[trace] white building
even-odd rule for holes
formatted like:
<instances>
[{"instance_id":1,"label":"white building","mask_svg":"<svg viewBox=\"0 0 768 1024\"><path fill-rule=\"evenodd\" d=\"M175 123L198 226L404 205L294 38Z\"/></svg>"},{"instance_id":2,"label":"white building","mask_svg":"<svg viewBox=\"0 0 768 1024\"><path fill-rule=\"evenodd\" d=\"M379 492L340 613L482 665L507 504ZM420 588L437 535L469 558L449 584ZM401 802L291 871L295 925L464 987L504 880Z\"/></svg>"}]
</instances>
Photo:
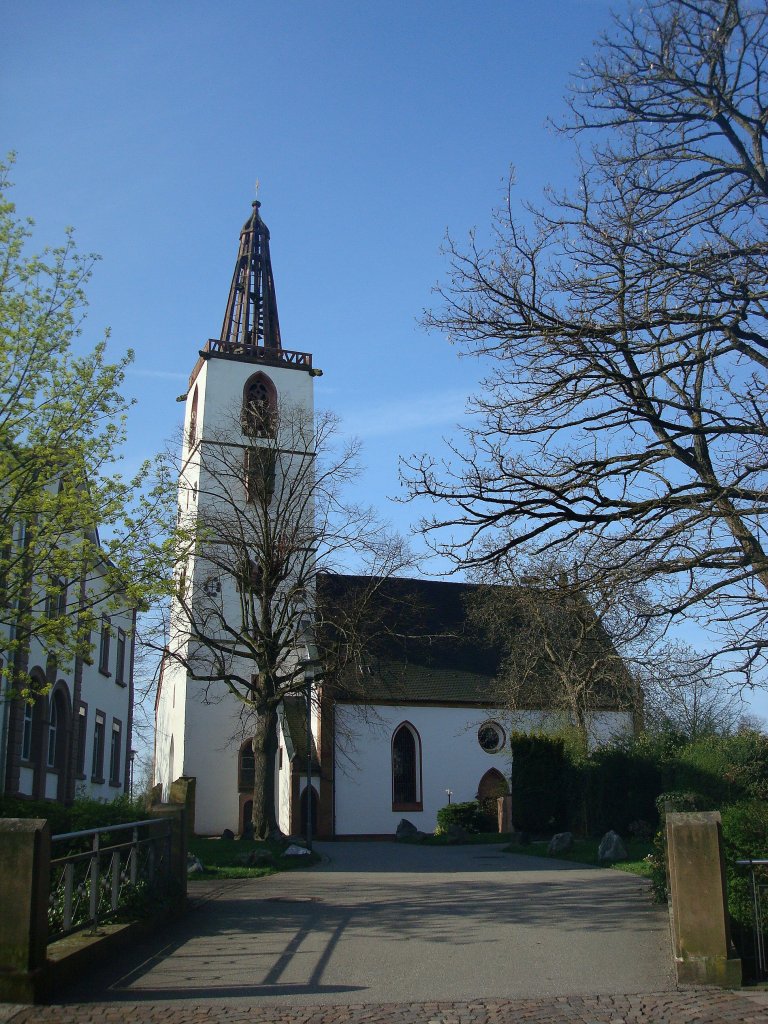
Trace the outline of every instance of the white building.
<instances>
[{"instance_id":1,"label":"white building","mask_svg":"<svg viewBox=\"0 0 768 1024\"><path fill-rule=\"evenodd\" d=\"M454 800L492 797L506 790L510 771L509 729L546 724L549 715L534 707L512 720L493 698L500 653L470 636L463 599L468 589L464 584L429 581L390 580L386 587L416 590L429 622L430 641L416 637L402 649L372 652L364 691L330 699L328 686L315 690L308 766L305 702L300 696L287 697L281 710L279 744L275 760L275 792L279 826L287 834L303 831L309 793L315 831L321 835L391 835L404 815L425 832L433 829L449 788ZM187 393L179 500L179 518L199 516L203 501L216 506L220 463L243 466L242 502L248 502L248 458L255 431L238 428L257 407L266 418L285 405L312 417L314 376L311 355L282 348L269 249L269 236L256 203L243 229L221 337L206 343L192 372ZM202 835L247 829L253 785L253 759L249 736L243 730L240 703L221 685L187 669L206 655L191 649L184 611L178 601L172 612L168 654L164 658L156 706L155 779L167 795L170 782L181 776L196 778L196 831ZM180 584L187 606L203 614L206 601L215 599L230 627L237 619L236 581L202 563L198 554L190 559ZM590 725L595 740L633 729L632 716L609 705L595 709ZM320 602L354 584L355 577L320 576ZM224 664L220 671L247 674L253 665Z\"/></svg>"},{"instance_id":2,"label":"white building","mask_svg":"<svg viewBox=\"0 0 768 1024\"><path fill-rule=\"evenodd\" d=\"M76 616L85 599L98 625L92 636L92 656L64 660L52 645L47 647L34 635L26 646L17 646L10 655L7 648L9 628L0 627L0 656L8 669L0 683L0 791L9 796L66 803L81 795L109 801L130 789L133 690L135 610L125 608L118 596L105 594L98 554L87 584L76 581L60 581L55 597L57 615ZM14 676L30 680L29 689L38 694L33 701L19 698L14 687ZM37 603L36 615L48 614L44 595ZM98 535L92 534L91 549L99 552ZM18 527L14 543L24 543ZM38 581L32 584L43 594Z\"/></svg>"}]
</instances>

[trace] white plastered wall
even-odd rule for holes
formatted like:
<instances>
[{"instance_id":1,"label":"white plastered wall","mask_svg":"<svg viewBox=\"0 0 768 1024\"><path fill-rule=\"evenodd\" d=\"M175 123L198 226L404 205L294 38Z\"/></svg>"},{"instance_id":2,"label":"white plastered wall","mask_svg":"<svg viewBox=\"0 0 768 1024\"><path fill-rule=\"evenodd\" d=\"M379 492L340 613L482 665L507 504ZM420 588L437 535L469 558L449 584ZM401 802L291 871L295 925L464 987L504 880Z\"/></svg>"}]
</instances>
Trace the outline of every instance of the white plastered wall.
<instances>
[{"instance_id":1,"label":"white plastered wall","mask_svg":"<svg viewBox=\"0 0 768 1024\"><path fill-rule=\"evenodd\" d=\"M173 776L185 775L196 777L196 831L202 834L218 834L225 828L239 830L238 751L244 734L238 699L227 692L224 684L214 683L205 688L189 678L180 665L172 669L170 660L166 667L156 720L156 781L167 785L170 744L173 740ZM205 360L188 395L185 414L183 464L179 490L179 506L182 516L194 516L216 487L206 469L207 461L216 457L216 445L208 442L229 435L236 446L252 443L238 429L245 384L252 375L261 372L270 378L276 387L279 408L296 407L313 413L313 378L304 370L265 366L232 359L214 358ZM287 831L289 770L287 756L283 751L283 769L276 780L280 825ZM188 577L192 601L211 572L202 557L189 562ZM221 579L221 599L230 621L240 605L233 580ZM189 433L195 388L197 392L196 436L201 441L190 448ZM180 633L172 630L168 646L181 643Z\"/></svg>"},{"instance_id":2,"label":"white plastered wall","mask_svg":"<svg viewBox=\"0 0 768 1024\"><path fill-rule=\"evenodd\" d=\"M498 753L486 753L479 744L476 732L482 723L491 720L501 725L508 739L510 729L528 731L546 726L548 716L541 712L518 712L513 719L503 710L430 706L379 706L360 708L353 705L338 705L336 709L335 792L335 834L340 835L393 835L400 819L406 818L422 831L433 832L437 823L437 811L449 801L446 790L451 789L453 803L475 799L481 778L490 769L495 768L508 780L510 775L510 749L508 741ZM394 732L405 721L417 731L421 743L422 795L423 811L393 811L391 745ZM595 715L594 728L604 741L614 735L631 731L631 715L607 711Z\"/></svg>"}]
</instances>

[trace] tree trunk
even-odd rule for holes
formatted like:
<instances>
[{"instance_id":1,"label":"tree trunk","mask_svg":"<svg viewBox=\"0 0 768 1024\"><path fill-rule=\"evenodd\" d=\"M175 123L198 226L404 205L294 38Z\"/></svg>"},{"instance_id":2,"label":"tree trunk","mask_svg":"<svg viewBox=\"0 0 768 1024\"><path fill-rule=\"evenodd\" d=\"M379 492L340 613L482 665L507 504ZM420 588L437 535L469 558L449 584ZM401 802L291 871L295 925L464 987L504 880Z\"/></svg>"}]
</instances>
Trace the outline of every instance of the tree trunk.
<instances>
[{"instance_id":1,"label":"tree trunk","mask_svg":"<svg viewBox=\"0 0 768 1024\"><path fill-rule=\"evenodd\" d=\"M275 707L269 707L259 713L255 732L252 743L254 758L254 782L252 819L253 823L254 839L265 840L277 827L275 800L275 761L278 743L277 732L277 713Z\"/></svg>"}]
</instances>

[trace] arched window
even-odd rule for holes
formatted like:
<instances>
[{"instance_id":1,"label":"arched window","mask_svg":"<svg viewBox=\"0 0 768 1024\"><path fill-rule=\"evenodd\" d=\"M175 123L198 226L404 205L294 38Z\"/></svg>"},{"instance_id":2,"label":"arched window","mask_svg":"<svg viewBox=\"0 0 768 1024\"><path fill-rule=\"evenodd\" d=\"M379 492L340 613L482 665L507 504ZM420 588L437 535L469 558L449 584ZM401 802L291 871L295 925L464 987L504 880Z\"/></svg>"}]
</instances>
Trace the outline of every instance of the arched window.
<instances>
[{"instance_id":1,"label":"arched window","mask_svg":"<svg viewBox=\"0 0 768 1024\"><path fill-rule=\"evenodd\" d=\"M54 767L56 763L56 757L57 737L59 725L58 701L54 697L51 699L49 715L48 736L47 763L48 767Z\"/></svg>"},{"instance_id":2,"label":"arched window","mask_svg":"<svg viewBox=\"0 0 768 1024\"><path fill-rule=\"evenodd\" d=\"M238 762L238 786L239 790L253 791L255 782L255 766L252 740L248 739L240 747Z\"/></svg>"},{"instance_id":3,"label":"arched window","mask_svg":"<svg viewBox=\"0 0 768 1024\"><path fill-rule=\"evenodd\" d=\"M69 728L70 724L70 709L69 696L65 685L61 680L52 692L50 700L48 722L46 763L48 768L56 768L63 772L66 767Z\"/></svg>"},{"instance_id":4,"label":"arched window","mask_svg":"<svg viewBox=\"0 0 768 1024\"><path fill-rule=\"evenodd\" d=\"M244 388L242 414L241 419L244 432L252 436L273 437L276 429L277 393L274 383L264 372L258 372L247 381Z\"/></svg>"},{"instance_id":5,"label":"arched window","mask_svg":"<svg viewBox=\"0 0 768 1024\"><path fill-rule=\"evenodd\" d=\"M191 447L194 443L196 438L197 430L198 398L198 388L196 384L195 386L192 399L190 417L188 432L188 446Z\"/></svg>"},{"instance_id":6,"label":"arched window","mask_svg":"<svg viewBox=\"0 0 768 1024\"><path fill-rule=\"evenodd\" d=\"M418 732L408 723L404 723L395 731L392 742L392 796L393 810L422 810L421 787L421 746Z\"/></svg>"},{"instance_id":7,"label":"arched window","mask_svg":"<svg viewBox=\"0 0 768 1024\"><path fill-rule=\"evenodd\" d=\"M34 708L33 704L29 702L25 702L24 706L23 719L22 748L21 756L24 761L30 761L32 757L33 729L33 720Z\"/></svg>"}]
</instances>

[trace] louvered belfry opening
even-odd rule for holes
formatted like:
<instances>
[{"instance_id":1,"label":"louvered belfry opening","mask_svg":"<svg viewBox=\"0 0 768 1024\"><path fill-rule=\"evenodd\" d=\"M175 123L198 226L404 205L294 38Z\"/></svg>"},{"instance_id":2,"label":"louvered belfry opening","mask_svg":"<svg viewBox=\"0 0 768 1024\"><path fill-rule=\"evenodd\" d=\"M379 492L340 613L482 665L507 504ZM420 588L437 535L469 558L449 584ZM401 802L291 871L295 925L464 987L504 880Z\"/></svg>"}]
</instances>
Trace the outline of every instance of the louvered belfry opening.
<instances>
[{"instance_id":1,"label":"louvered belfry opening","mask_svg":"<svg viewBox=\"0 0 768 1024\"><path fill-rule=\"evenodd\" d=\"M241 230L239 249L220 339L226 350L248 354L249 350L260 348L277 353L282 350L274 281L269 250L270 233L259 214L260 203L254 200L252 214Z\"/></svg>"}]
</instances>

